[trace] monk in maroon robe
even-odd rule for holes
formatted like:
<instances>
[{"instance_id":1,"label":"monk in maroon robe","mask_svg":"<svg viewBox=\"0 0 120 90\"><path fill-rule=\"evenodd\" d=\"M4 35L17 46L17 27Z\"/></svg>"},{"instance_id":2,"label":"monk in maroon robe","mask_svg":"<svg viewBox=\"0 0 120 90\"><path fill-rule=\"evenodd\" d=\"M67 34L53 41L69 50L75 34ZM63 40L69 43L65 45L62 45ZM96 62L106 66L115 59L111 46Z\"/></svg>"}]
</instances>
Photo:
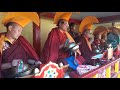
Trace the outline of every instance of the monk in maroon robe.
<instances>
[{"instance_id":1,"label":"monk in maroon robe","mask_svg":"<svg viewBox=\"0 0 120 90\"><path fill-rule=\"evenodd\" d=\"M50 61L57 63L58 58L59 59L62 59L68 57L69 55L69 53L67 53L62 49L60 49L62 45L64 45L66 41L67 37L65 33L66 32L61 32L57 26L55 29L54 27L50 33L49 32L48 39L47 38L46 42L43 49L41 57L42 63L48 63Z\"/></svg>"},{"instance_id":2,"label":"monk in maroon robe","mask_svg":"<svg viewBox=\"0 0 120 90\"><path fill-rule=\"evenodd\" d=\"M67 29L65 29L69 26L67 26L68 22L66 20L60 19L59 24L58 22L58 27L52 29L48 36L48 37L45 44L42 52L41 59L42 63L47 63L51 61L52 62L54 62L58 64L61 62L66 65L67 63L64 59L68 57L70 57L70 51L65 51L65 46L66 42L68 39L68 37L66 33L65 33ZM78 64L82 64L85 60L83 57L78 54L77 58L76 56ZM69 41L68 43L70 43Z\"/></svg>"},{"instance_id":3,"label":"monk in maroon robe","mask_svg":"<svg viewBox=\"0 0 120 90\"><path fill-rule=\"evenodd\" d=\"M13 60L19 59L23 61L24 63L28 63L28 60L38 61L39 63L39 58L37 54L28 41L22 36L21 37L21 33L23 29L23 27L22 27L18 24L13 22L9 22L6 26L7 28L7 32L3 33L0 34L0 77L4 77L2 73L3 70L8 69L13 67Z\"/></svg>"},{"instance_id":4,"label":"monk in maroon robe","mask_svg":"<svg viewBox=\"0 0 120 90\"><path fill-rule=\"evenodd\" d=\"M85 30L83 34L81 35L79 43L80 41L81 44L79 46L80 52L81 50L81 54L85 59L86 60L85 64L88 64L93 65L93 63L94 63L92 59L91 60L92 56L94 56L95 55L92 50L91 44L89 40L89 39L91 36L91 30Z\"/></svg>"},{"instance_id":5,"label":"monk in maroon robe","mask_svg":"<svg viewBox=\"0 0 120 90\"><path fill-rule=\"evenodd\" d=\"M92 50L95 54L99 54L102 53L103 48L100 41L99 34L95 34L94 36L94 40L92 44L91 43L92 49Z\"/></svg>"},{"instance_id":6,"label":"monk in maroon robe","mask_svg":"<svg viewBox=\"0 0 120 90\"><path fill-rule=\"evenodd\" d=\"M69 34L72 36L76 43L79 43L79 39L80 35L76 32L75 32L77 28L76 29L76 24L74 23L70 23L69 25L70 31L69 29Z\"/></svg>"}]
</instances>

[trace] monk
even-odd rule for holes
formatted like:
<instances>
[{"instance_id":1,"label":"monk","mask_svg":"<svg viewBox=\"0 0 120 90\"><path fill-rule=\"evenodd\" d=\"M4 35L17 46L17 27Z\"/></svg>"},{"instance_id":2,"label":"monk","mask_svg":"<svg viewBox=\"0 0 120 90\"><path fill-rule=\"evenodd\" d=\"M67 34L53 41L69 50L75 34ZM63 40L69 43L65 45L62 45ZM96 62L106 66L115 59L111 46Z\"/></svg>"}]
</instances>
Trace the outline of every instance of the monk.
<instances>
[{"instance_id":1,"label":"monk","mask_svg":"<svg viewBox=\"0 0 120 90\"><path fill-rule=\"evenodd\" d=\"M93 60L91 59L93 55L94 56L95 55L92 50L91 45L92 42L94 41L92 33L92 30L86 29L85 29L82 34L80 38L80 41L78 41L82 43L79 45L80 52L81 50L81 54L85 59L86 60L85 64L88 64L93 65Z\"/></svg>"},{"instance_id":2,"label":"monk","mask_svg":"<svg viewBox=\"0 0 120 90\"><path fill-rule=\"evenodd\" d=\"M51 61L56 63L59 64L60 60L62 60L68 57L70 57L70 52L65 50L65 46L66 47L68 43L73 42L68 38L68 34L70 37L69 33L66 32L69 26L68 21L69 20L65 18L67 17L62 18L61 16L56 24L57 24L57 27L53 28L49 34L43 49L41 57L42 63L47 63ZM84 59L82 58L79 59L80 64L82 64L82 59L84 62ZM68 15L64 15L66 16ZM72 40L72 37L71 38Z\"/></svg>"},{"instance_id":3,"label":"monk","mask_svg":"<svg viewBox=\"0 0 120 90\"><path fill-rule=\"evenodd\" d=\"M92 44L91 43L92 50L95 54L99 54L102 53L103 49L103 48L100 41L102 40L99 38L99 34L95 34L94 36L94 40Z\"/></svg>"},{"instance_id":4,"label":"monk","mask_svg":"<svg viewBox=\"0 0 120 90\"><path fill-rule=\"evenodd\" d=\"M70 31L69 29L69 34L72 36L76 43L80 42L79 41L79 37L80 37L78 33L74 31L76 30L76 24L74 23L70 23L69 25Z\"/></svg>"},{"instance_id":5,"label":"monk","mask_svg":"<svg viewBox=\"0 0 120 90\"><path fill-rule=\"evenodd\" d=\"M107 46L108 48L107 43L107 35L102 35L101 38L100 42L103 49L103 51L107 50Z\"/></svg>"},{"instance_id":6,"label":"monk","mask_svg":"<svg viewBox=\"0 0 120 90\"><path fill-rule=\"evenodd\" d=\"M36 53L34 49L28 41L22 36L21 37L22 30L23 32L23 27L29 23L27 21L26 24L23 25L23 23L21 23L22 21L23 20L18 17L11 17L9 21L4 22L4 24L7 30L7 32L0 33L0 52L1 50L0 55L0 77L4 78L4 74L3 76L2 71L5 71L3 70L8 69L14 66L17 66L15 65L16 63L12 61L14 61L20 59L25 63L28 63L28 60L33 60L39 62L41 61L39 61L39 57ZM21 22L17 21L20 20L21 20Z\"/></svg>"},{"instance_id":7,"label":"monk","mask_svg":"<svg viewBox=\"0 0 120 90\"><path fill-rule=\"evenodd\" d=\"M63 58L65 58L69 56L69 53L67 53L61 49L65 44L66 40L67 42L67 37L65 33L65 29L66 31L67 29L69 26L68 27L68 22L65 20L61 19L61 21L60 19L57 25L58 27L53 28L49 34L43 49L42 53L42 57L41 57L43 61L42 63L48 63L50 61L57 63L57 60Z\"/></svg>"}]
</instances>

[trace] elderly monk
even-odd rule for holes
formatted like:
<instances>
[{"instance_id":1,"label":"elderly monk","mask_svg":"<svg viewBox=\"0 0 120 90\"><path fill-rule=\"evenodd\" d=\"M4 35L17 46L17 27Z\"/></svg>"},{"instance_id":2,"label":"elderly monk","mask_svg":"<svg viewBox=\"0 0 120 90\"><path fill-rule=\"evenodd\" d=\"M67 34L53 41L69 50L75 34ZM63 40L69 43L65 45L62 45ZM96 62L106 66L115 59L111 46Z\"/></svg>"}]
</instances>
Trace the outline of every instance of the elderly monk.
<instances>
[{"instance_id":1,"label":"elderly monk","mask_svg":"<svg viewBox=\"0 0 120 90\"><path fill-rule=\"evenodd\" d=\"M94 64L94 60L91 59L94 54L92 50L92 49L91 45L94 40L93 32L92 29L93 23L98 23L99 22L97 18L94 16L86 16L82 21L80 25L79 30L80 31L82 35L81 34L80 41L78 41L82 44L79 45L80 52L81 50L81 55L85 58L86 62L85 64L89 64L93 65Z\"/></svg>"},{"instance_id":2,"label":"elderly monk","mask_svg":"<svg viewBox=\"0 0 120 90\"><path fill-rule=\"evenodd\" d=\"M65 51L65 49L63 49L66 45L67 44L71 42L75 42L73 38L72 39L71 35L67 32L68 26L69 28L68 21L72 13L68 12L67 13L63 12L65 13L61 12L57 12L54 19L54 23L57 24L57 27L53 28L49 34L45 44L42 52L41 59L43 62L41 63L47 63L51 61L57 63L59 63L59 61L66 58L70 56L70 52L69 51ZM79 58L78 62L80 63L78 64L82 64L84 61L84 60L81 56L81 58ZM77 52L80 54L80 53L79 49Z\"/></svg>"},{"instance_id":3,"label":"elderly monk","mask_svg":"<svg viewBox=\"0 0 120 90\"><path fill-rule=\"evenodd\" d=\"M22 36L21 35L22 32L24 27L31 21L28 17L30 15L38 17L37 14L38 13L32 13L34 12L29 13L25 13L26 16L22 16L25 14L23 13L18 13L21 15L19 16L17 12L13 13L15 12L11 12L7 14L3 21L3 23L7 30L7 32L1 33L0 34L0 52L1 50L0 55L0 77L4 77L1 72L6 69L11 68L13 66L15 66L15 63L13 63L14 60L18 60L19 59L23 60L24 63L28 63L28 61L29 59L37 61L39 61L39 58L34 49L26 39Z\"/></svg>"},{"instance_id":4,"label":"elderly monk","mask_svg":"<svg viewBox=\"0 0 120 90\"><path fill-rule=\"evenodd\" d=\"M86 29L81 36L80 39L81 44L79 46L80 52L81 50L81 54L86 60L86 64L87 64L93 65L93 61L92 58L91 60L92 56L94 56L94 54L91 47L91 42L92 44L93 40L89 41L90 37L92 40L94 38L91 38L92 35L91 30Z\"/></svg>"},{"instance_id":5,"label":"elderly monk","mask_svg":"<svg viewBox=\"0 0 120 90\"><path fill-rule=\"evenodd\" d=\"M79 46L80 52L81 50L81 54L85 59L86 60L85 64L88 64L93 65L94 63L95 62L91 59L93 55L94 56L95 55L92 50L91 44L93 43L94 39L93 33L91 29L92 27L92 25L90 24L86 24L88 25L85 25L81 33L82 33L80 39L79 43L80 41L81 43Z\"/></svg>"}]
</instances>

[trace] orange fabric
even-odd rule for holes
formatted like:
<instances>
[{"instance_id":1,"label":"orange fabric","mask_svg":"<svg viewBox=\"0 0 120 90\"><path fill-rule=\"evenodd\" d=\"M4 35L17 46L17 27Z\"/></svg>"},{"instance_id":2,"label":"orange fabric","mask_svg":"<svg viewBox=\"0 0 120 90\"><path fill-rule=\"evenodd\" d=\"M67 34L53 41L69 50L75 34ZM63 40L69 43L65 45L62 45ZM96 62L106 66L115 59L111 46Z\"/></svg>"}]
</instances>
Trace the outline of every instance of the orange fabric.
<instances>
[{"instance_id":1,"label":"orange fabric","mask_svg":"<svg viewBox=\"0 0 120 90\"><path fill-rule=\"evenodd\" d=\"M37 25L39 26L40 20L38 14L35 12L8 12L4 19L3 19L2 23L5 25L9 22L14 22L22 26L23 27L27 25L30 21L32 21Z\"/></svg>"},{"instance_id":2,"label":"orange fabric","mask_svg":"<svg viewBox=\"0 0 120 90\"><path fill-rule=\"evenodd\" d=\"M31 21L27 18L23 17L15 17L10 19L6 21L5 21L4 25L5 25L10 22L14 22L18 24L23 27L24 27Z\"/></svg>"},{"instance_id":3,"label":"orange fabric","mask_svg":"<svg viewBox=\"0 0 120 90\"><path fill-rule=\"evenodd\" d=\"M90 43L86 37L85 38L87 43L91 51L92 51L92 48Z\"/></svg>"},{"instance_id":4,"label":"orange fabric","mask_svg":"<svg viewBox=\"0 0 120 90\"><path fill-rule=\"evenodd\" d=\"M71 42L75 42L71 35L66 31L65 32L67 36L70 40Z\"/></svg>"},{"instance_id":5,"label":"orange fabric","mask_svg":"<svg viewBox=\"0 0 120 90\"><path fill-rule=\"evenodd\" d=\"M5 35L3 33L0 37L0 52L2 55L2 50L4 43Z\"/></svg>"},{"instance_id":6,"label":"orange fabric","mask_svg":"<svg viewBox=\"0 0 120 90\"><path fill-rule=\"evenodd\" d=\"M54 24L57 24L60 19L63 19L68 21L72 14L72 12L56 12L54 19Z\"/></svg>"},{"instance_id":7,"label":"orange fabric","mask_svg":"<svg viewBox=\"0 0 120 90\"><path fill-rule=\"evenodd\" d=\"M84 29L87 28L91 28L91 25L94 23L98 23L99 22L97 18L94 16L86 16L82 21L79 27L80 34L81 33L83 33Z\"/></svg>"},{"instance_id":8,"label":"orange fabric","mask_svg":"<svg viewBox=\"0 0 120 90\"><path fill-rule=\"evenodd\" d=\"M93 25L91 24L87 24L86 26L85 24L84 31L86 29L91 30Z\"/></svg>"}]
</instances>

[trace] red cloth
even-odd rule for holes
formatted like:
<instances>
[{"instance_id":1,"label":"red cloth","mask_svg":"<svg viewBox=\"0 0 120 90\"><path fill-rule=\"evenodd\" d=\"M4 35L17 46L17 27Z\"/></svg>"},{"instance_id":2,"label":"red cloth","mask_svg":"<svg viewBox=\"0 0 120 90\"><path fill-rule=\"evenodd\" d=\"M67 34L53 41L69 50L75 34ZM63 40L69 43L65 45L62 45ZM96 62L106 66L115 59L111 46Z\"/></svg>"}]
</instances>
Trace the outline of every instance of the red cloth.
<instances>
[{"instance_id":1,"label":"red cloth","mask_svg":"<svg viewBox=\"0 0 120 90\"><path fill-rule=\"evenodd\" d=\"M42 63L48 63L50 61L57 63L58 61L58 59L62 59L68 57L68 53L67 53L61 49L59 49L60 45L64 44L67 38L66 34L63 32L63 33L56 27L57 28L53 28L49 34L45 44L43 48L42 54L41 57Z\"/></svg>"},{"instance_id":2,"label":"red cloth","mask_svg":"<svg viewBox=\"0 0 120 90\"><path fill-rule=\"evenodd\" d=\"M79 54L76 58L77 61L79 65L81 65L85 62L87 61L81 56Z\"/></svg>"},{"instance_id":3,"label":"red cloth","mask_svg":"<svg viewBox=\"0 0 120 90\"><path fill-rule=\"evenodd\" d=\"M13 59L21 59L25 62L23 63L27 63L28 59L40 60L34 49L33 47L32 49L32 47L28 41L22 36L21 36L17 39L19 40L14 41L16 42L9 47L11 48L9 48L4 51L3 50L2 56L0 53L0 65L1 67L1 63L11 63Z\"/></svg>"}]
</instances>

